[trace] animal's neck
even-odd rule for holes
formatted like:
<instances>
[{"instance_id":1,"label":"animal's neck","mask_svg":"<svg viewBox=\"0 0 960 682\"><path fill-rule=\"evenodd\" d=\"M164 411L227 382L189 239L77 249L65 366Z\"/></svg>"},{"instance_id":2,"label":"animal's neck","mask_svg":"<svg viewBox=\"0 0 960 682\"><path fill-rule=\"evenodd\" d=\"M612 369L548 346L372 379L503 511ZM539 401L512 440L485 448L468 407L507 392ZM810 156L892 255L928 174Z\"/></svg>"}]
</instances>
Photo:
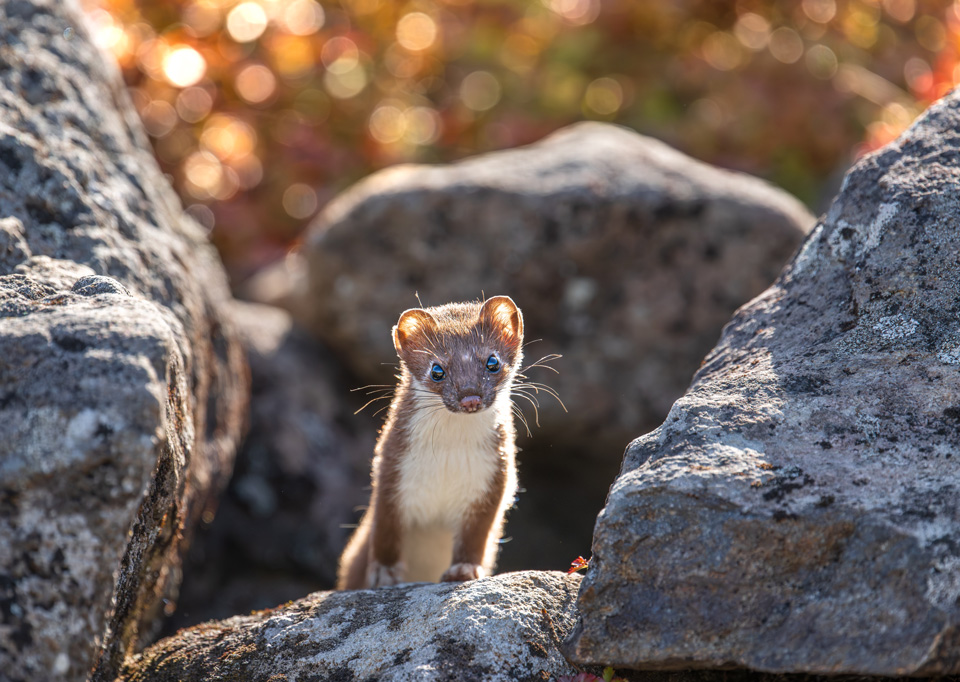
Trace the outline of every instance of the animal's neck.
<instances>
[{"instance_id":1,"label":"animal's neck","mask_svg":"<svg viewBox=\"0 0 960 682\"><path fill-rule=\"evenodd\" d=\"M423 447L437 449L445 449L490 443L497 433L498 427L510 418L509 403L509 394L505 401L500 394L490 407L475 413L458 413L448 410L443 404L440 398L418 387L414 383L405 397L406 407L408 411L408 430L416 447Z\"/></svg>"}]
</instances>

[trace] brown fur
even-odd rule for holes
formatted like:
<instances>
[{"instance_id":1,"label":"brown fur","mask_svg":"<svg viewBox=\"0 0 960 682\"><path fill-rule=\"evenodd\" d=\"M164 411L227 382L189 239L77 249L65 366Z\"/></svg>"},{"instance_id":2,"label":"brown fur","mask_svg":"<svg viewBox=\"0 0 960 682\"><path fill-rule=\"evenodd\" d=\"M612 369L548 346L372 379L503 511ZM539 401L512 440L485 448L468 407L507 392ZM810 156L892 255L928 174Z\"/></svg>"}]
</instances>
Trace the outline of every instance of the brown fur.
<instances>
[{"instance_id":1,"label":"brown fur","mask_svg":"<svg viewBox=\"0 0 960 682\"><path fill-rule=\"evenodd\" d=\"M337 589L355 589L405 581L402 550L405 528L399 498L401 463L409 454L409 435L419 395L426 390L438 397L448 411L465 413L474 411L477 396L483 409L490 409L500 392L509 389L522 357L523 320L519 310L509 297L495 297L481 303L452 304L426 309L410 309L401 315L393 331L394 343L401 361L400 379L376 447L372 470L373 489L369 508L341 557ZM443 580L462 580L476 577L477 571L490 572L495 562L505 509L515 489L515 434L510 410L491 434L489 455L498 461L490 480L482 482L487 492L477 498L455 530L450 568L443 574ZM437 383L428 379L434 362L441 364L449 377ZM495 373L486 370L484 363L491 352L498 355L503 369Z\"/></svg>"}]
</instances>

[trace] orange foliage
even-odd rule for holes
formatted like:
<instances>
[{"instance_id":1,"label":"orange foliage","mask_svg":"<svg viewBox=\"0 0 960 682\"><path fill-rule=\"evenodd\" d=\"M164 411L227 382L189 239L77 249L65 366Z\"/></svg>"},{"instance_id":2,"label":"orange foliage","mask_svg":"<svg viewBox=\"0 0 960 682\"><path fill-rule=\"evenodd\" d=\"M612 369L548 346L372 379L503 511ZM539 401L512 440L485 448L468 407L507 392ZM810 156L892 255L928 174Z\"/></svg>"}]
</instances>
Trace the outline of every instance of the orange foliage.
<instances>
[{"instance_id":1,"label":"orange foliage","mask_svg":"<svg viewBox=\"0 0 960 682\"><path fill-rule=\"evenodd\" d=\"M333 194L373 170L402 161L445 162L478 152L528 143L565 124L584 118L613 121L657 137L703 160L765 176L815 206L825 179L860 154L892 140L928 105L960 81L960 0L692 0L660 3L623 0L174 0L161 3L107 0L91 12L96 40L117 57L164 171L169 173L190 211L209 228L232 274L238 279L283 253Z\"/></svg>"}]
</instances>

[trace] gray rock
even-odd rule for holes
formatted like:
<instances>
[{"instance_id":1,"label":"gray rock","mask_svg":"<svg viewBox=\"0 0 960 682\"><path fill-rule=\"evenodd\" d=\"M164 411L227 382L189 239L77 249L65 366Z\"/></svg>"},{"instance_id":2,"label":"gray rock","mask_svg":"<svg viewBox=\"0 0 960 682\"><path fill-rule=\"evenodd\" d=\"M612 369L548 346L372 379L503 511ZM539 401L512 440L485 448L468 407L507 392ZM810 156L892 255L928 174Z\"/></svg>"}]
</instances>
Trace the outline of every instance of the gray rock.
<instances>
[{"instance_id":1,"label":"gray rock","mask_svg":"<svg viewBox=\"0 0 960 682\"><path fill-rule=\"evenodd\" d=\"M736 314L683 397L659 429L632 442L595 530L592 562L578 601L583 619L567 648L574 660L652 669L742 666L764 671L893 675L960 674L960 380L960 116L960 93L939 101L897 141L856 163L828 214L775 285Z\"/></svg>"},{"instance_id":2,"label":"gray rock","mask_svg":"<svg viewBox=\"0 0 960 682\"><path fill-rule=\"evenodd\" d=\"M305 242L306 284L298 318L329 344L358 376L377 384L392 373L380 364L395 359L389 330L404 309L417 306L416 292L427 306L503 293L512 296L523 310L528 338L545 340L527 349L530 362L547 353L561 353L560 375L531 371L531 379L545 381L558 390L574 419L541 393L541 423L548 432L598 452L609 446L609 459L619 459L623 443L643 428L656 426L682 392L732 312L771 283L815 221L798 201L758 179L702 164L657 141L610 124L582 123L567 128L530 147L488 154L446 166L400 166L376 173L336 199L312 227Z\"/></svg>"},{"instance_id":3,"label":"gray rock","mask_svg":"<svg viewBox=\"0 0 960 682\"><path fill-rule=\"evenodd\" d=\"M223 270L198 226L183 217L180 204L154 162L116 69L93 47L76 3L53 0L0 2L0 470L0 677L10 681L113 679L123 658L152 636L165 600L175 597L185 536L202 513L212 511L216 496L230 471L248 393L242 350L218 308L230 299Z\"/></svg>"},{"instance_id":4,"label":"gray rock","mask_svg":"<svg viewBox=\"0 0 960 682\"><path fill-rule=\"evenodd\" d=\"M71 290L83 296L93 296L101 294L115 294L130 295L124 286L116 280L110 277L96 276L86 276L79 279L73 286Z\"/></svg>"},{"instance_id":5,"label":"gray rock","mask_svg":"<svg viewBox=\"0 0 960 682\"><path fill-rule=\"evenodd\" d=\"M505 682L548 679L549 675L571 674L575 670L560 656L558 645L575 621L575 596L580 577L553 573L528 572L502 575L458 584L413 584L373 590L318 593L275 609L196 626L155 644L126 665L118 682L188 682L221 679L266 680L423 680Z\"/></svg>"}]
</instances>

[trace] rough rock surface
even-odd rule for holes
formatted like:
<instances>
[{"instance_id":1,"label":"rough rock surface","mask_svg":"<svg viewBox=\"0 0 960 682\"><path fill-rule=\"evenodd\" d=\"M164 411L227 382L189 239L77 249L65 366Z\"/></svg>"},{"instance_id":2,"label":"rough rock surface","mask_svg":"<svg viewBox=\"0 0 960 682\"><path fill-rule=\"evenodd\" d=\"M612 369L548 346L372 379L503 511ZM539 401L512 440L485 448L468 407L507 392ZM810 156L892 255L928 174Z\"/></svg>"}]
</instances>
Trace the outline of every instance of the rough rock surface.
<instances>
[{"instance_id":1,"label":"rough rock surface","mask_svg":"<svg viewBox=\"0 0 960 682\"><path fill-rule=\"evenodd\" d=\"M247 351L251 375L251 410L249 431L236 460L233 477L220 502L215 520L198 531L184 566L184 582L172 624L176 628L270 607L335 585L337 560L357 519L356 509L367 503L370 481L369 466L379 423L370 410L355 416L349 405L349 382L341 376L339 363L310 335L296 327L286 311L268 306L235 302L229 311Z\"/></svg>"},{"instance_id":2,"label":"rough rock surface","mask_svg":"<svg viewBox=\"0 0 960 682\"><path fill-rule=\"evenodd\" d=\"M248 393L242 351L216 307L230 298L222 268L198 227L182 216L181 207L154 162L118 74L93 47L76 4L59 0L0 2L0 678L11 681L53 679L113 679L123 657L150 636L165 597L173 595L179 580L179 557L184 531L208 508L230 470Z\"/></svg>"},{"instance_id":3,"label":"rough rock surface","mask_svg":"<svg viewBox=\"0 0 960 682\"><path fill-rule=\"evenodd\" d=\"M154 645L126 665L120 679L125 682L188 682L221 679L268 680L422 680L506 682L548 679L549 675L571 674L575 670L560 656L558 645L575 621L575 597L580 578L557 573L526 572L502 575L458 584L412 584L374 590L317 593L279 608L192 627Z\"/></svg>"},{"instance_id":4,"label":"rough rock surface","mask_svg":"<svg viewBox=\"0 0 960 682\"><path fill-rule=\"evenodd\" d=\"M592 564L578 598L583 619L567 649L573 659L648 669L736 665L767 671L893 675L960 674L960 270L960 94L954 93L935 105L898 140L857 163L828 214L775 285L739 312L661 428L633 442L595 530Z\"/></svg>"},{"instance_id":5,"label":"rough rock surface","mask_svg":"<svg viewBox=\"0 0 960 682\"><path fill-rule=\"evenodd\" d=\"M548 432L575 436L597 453L608 443L610 459L619 460L623 444L643 428L656 426L683 390L734 310L770 285L814 221L797 200L757 179L702 164L657 141L610 124L586 123L569 127L530 147L488 154L445 166L400 166L377 173L336 199L313 225L304 245L307 285L300 309L313 331L343 357L356 375L378 384L392 373L381 364L395 359L389 331L403 309L417 306L416 292L426 306L502 293L514 297L524 312L527 339L545 339L527 350L529 362L547 353L562 353L559 376L533 370L529 378L546 382L558 390L575 420L544 396L541 422Z\"/></svg>"}]
</instances>

